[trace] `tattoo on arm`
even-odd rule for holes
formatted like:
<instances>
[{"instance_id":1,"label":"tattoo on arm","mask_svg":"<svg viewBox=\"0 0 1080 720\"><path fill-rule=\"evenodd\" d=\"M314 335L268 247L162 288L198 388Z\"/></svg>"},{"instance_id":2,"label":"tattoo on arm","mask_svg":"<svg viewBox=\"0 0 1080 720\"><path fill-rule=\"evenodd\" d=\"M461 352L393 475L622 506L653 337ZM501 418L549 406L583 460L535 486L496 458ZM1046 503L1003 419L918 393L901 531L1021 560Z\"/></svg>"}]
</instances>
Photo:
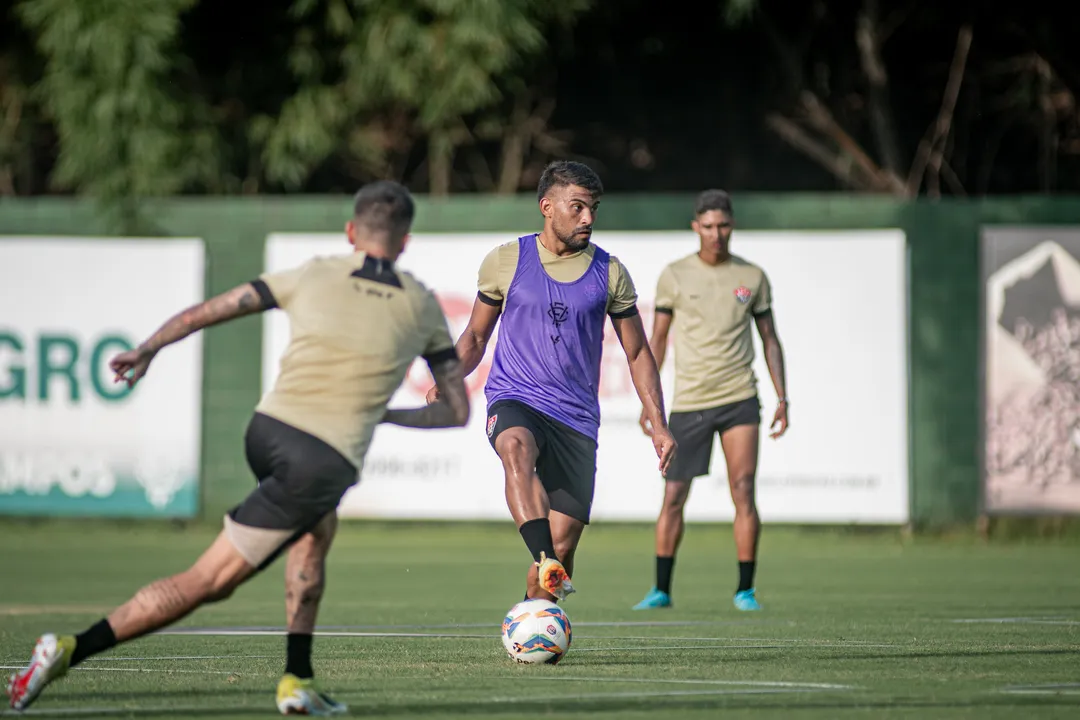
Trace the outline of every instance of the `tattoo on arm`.
<instances>
[{"instance_id":1,"label":"tattoo on arm","mask_svg":"<svg viewBox=\"0 0 1080 720\"><path fill-rule=\"evenodd\" d=\"M388 410L384 418L384 422L410 428L431 429L462 427L468 423L470 412L470 404L464 380L463 364L454 358L437 362L431 366L431 371L439 391L439 400L424 407L398 410Z\"/></svg>"},{"instance_id":2,"label":"tattoo on arm","mask_svg":"<svg viewBox=\"0 0 1080 720\"><path fill-rule=\"evenodd\" d=\"M253 285L248 283L186 309L171 318L139 347L141 351L152 354L204 328L229 320L265 310L266 306Z\"/></svg>"}]
</instances>

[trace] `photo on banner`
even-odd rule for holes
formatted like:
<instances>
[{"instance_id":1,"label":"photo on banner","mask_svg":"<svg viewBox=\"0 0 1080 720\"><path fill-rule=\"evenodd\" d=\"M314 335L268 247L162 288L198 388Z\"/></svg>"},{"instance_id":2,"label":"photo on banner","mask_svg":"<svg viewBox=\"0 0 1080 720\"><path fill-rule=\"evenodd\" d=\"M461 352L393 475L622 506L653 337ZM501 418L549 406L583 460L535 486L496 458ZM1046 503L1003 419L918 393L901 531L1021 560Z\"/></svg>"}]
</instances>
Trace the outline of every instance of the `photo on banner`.
<instances>
[{"instance_id":1,"label":"photo on banner","mask_svg":"<svg viewBox=\"0 0 1080 720\"><path fill-rule=\"evenodd\" d=\"M113 356L134 347L171 315L204 299L205 251L201 238L5 237L0 238L0 515L190 518L198 513L202 395L202 337L199 333L158 354L149 375L133 389L116 382L107 364Z\"/></svg>"},{"instance_id":2,"label":"photo on banner","mask_svg":"<svg viewBox=\"0 0 1080 720\"><path fill-rule=\"evenodd\" d=\"M1080 227L1003 227L984 226L980 237L983 292L983 466L982 505L986 514L1080 514Z\"/></svg>"},{"instance_id":3,"label":"photo on banner","mask_svg":"<svg viewBox=\"0 0 1080 720\"><path fill-rule=\"evenodd\" d=\"M899 230L792 232L737 231L732 252L761 265L772 282L777 328L785 348L792 429L776 442L765 433L776 407L776 398L756 333L755 371L762 404L763 433L757 497L763 518L775 522L903 524L908 521L907 287L905 235ZM498 340L497 329L482 365L467 379L474 410L467 428L434 432L382 426L376 431L361 482L346 495L342 515L395 518L508 519L501 466L485 435L486 407L483 388ZM607 324L600 387L601 418L594 517L598 520L655 520L664 488L652 446L637 424L641 407L611 323ZM436 292L456 340L466 325L476 294L477 271L484 256L499 244L517 240L516 232L461 234L414 233L399 264ZM592 240L624 262L636 284L645 332L651 331L656 283L664 266L697 250L697 238L690 232L597 232ZM314 256L351 251L343 234L273 234L267 238L266 269L275 271L293 267ZM695 481L687 511L688 520L726 521L734 518L724 463L717 441L710 476ZM270 388L289 337L286 315L275 311L264 316L263 388ZM392 401L393 406L421 405L432 378L419 360ZM668 404L673 390L674 360L670 355L661 375Z\"/></svg>"}]
</instances>

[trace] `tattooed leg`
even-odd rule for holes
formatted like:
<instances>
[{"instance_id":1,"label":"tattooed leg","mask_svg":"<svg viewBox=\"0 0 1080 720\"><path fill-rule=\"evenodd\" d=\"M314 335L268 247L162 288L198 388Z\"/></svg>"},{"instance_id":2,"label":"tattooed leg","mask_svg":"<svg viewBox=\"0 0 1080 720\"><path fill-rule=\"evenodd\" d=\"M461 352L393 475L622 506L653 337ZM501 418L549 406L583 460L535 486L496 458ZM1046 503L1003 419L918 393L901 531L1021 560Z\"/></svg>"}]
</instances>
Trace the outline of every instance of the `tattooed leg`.
<instances>
[{"instance_id":1,"label":"tattooed leg","mask_svg":"<svg viewBox=\"0 0 1080 720\"><path fill-rule=\"evenodd\" d=\"M203 604L224 600L255 571L240 555L223 532L190 569L173 576L156 581L139 590L129 601L115 610L107 619L118 643L134 639L167 626L181 619Z\"/></svg>"},{"instance_id":2,"label":"tattooed leg","mask_svg":"<svg viewBox=\"0 0 1080 720\"><path fill-rule=\"evenodd\" d=\"M325 563L337 526L337 512L332 512L323 518L316 528L304 536L290 548L286 565L286 595L287 651L285 673L307 680L314 676L311 659L313 634L320 602L325 588Z\"/></svg>"},{"instance_id":3,"label":"tattooed leg","mask_svg":"<svg viewBox=\"0 0 1080 720\"><path fill-rule=\"evenodd\" d=\"M325 587L325 564L337 527L337 516L335 512L326 516L313 531L305 535L289 549L286 566L286 620L289 633L311 634L315 626L318 609Z\"/></svg>"}]
</instances>

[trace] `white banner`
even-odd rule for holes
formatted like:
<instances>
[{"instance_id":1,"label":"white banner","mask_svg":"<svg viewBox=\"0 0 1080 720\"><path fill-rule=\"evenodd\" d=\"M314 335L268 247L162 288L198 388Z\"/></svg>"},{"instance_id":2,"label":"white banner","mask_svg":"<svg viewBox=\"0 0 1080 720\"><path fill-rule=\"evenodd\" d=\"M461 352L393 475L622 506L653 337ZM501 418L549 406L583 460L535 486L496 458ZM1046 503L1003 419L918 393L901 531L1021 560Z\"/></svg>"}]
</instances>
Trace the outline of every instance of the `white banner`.
<instances>
[{"instance_id":1,"label":"white banner","mask_svg":"<svg viewBox=\"0 0 1080 720\"><path fill-rule=\"evenodd\" d=\"M47 237L0 237L0 514L191 517L198 511L202 380L202 342L199 333L159 354L146 378L133 391L114 381L107 362L116 354L137 345L171 315L204 299L204 245L200 239L131 239Z\"/></svg>"},{"instance_id":2,"label":"white banner","mask_svg":"<svg viewBox=\"0 0 1080 720\"><path fill-rule=\"evenodd\" d=\"M908 518L906 267L905 238L900 230L875 231L769 232L737 231L732 251L765 268L773 287L775 319L786 357L791 429L781 440L768 439L766 431L775 410L775 395L757 337L755 365L763 407L763 429L757 494L761 517L768 522L843 523L905 523ZM507 519L501 466L485 435L486 408L483 389L497 334L482 365L468 380L473 400L473 418L466 429L447 431L420 431L384 426L377 431L361 483L345 497L344 515L404 518ZM622 352L609 324L602 370L597 490L592 514L596 519L654 520L658 512L663 488L652 446L637 424L640 408ZM415 234L399 264L437 292L456 338L467 322L476 293L476 274L483 256L498 244L516 239L516 233ZM593 240L625 263L637 286L645 328L650 330L656 282L665 264L696 251L698 238L689 232L596 232ZM351 251L343 234L275 234L268 237L266 267L271 270L290 268L313 256ZM717 440L710 477L695 480L687 510L688 520L730 520L733 516L723 457ZM263 384L269 388L288 340L288 321L282 313L268 313L265 320ZM426 367L419 361L392 402L395 407L420 405L431 382ZM669 406L673 383L673 355L661 374Z\"/></svg>"}]
</instances>

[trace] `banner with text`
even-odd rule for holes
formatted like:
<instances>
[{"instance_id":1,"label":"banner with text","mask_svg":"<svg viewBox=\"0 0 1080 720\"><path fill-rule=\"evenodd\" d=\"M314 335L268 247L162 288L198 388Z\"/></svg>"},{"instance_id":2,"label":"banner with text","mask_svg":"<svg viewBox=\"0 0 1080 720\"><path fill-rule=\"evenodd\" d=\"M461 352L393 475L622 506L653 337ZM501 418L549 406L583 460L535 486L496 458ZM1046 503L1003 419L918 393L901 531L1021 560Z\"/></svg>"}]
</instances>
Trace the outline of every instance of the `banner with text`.
<instances>
[{"instance_id":1,"label":"banner with text","mask_svg":"<svg viewBox=\"0 0 1080 720\"><path fill-rule=\"evenodd\" d=\"M983 507L990 514L1080 514L1080 226L1068 227L983 227L981 242L984 313L983 351L984 369L984 447Z\"/></svg>"},{"instance_id":2,"label":"banner with text","mask_svg":"<svg viewBox=\"0 0 1080 720\"><path fill-rule=\"evenodd\" d=\"M764 268L773 286L776 324L786 354L791 430L777 441L765 434L775 410L775 395L756 334L756 373L764 410L757 498L762 518L770 522L845 523L902 523L908 520L907 368L906 306L907 288L905 237L901 231L764 232L738 231L734 237L733 251ZM474 410L468 428L427 432L383 425L377 430L361 483L347 494L342 507L343 515L403 518L507 518L501 465L485 436L486 408L483 391L498 331L482 364L468 380ZM602 367L597 489L593 510L595 519L654 520L664 491L653 448L638 426L640 407L619 342L608 324ZM466 324L476 295L477 270L485 254L498 244L516 239L514 233L414 234L399 263L436 292L448 316L455 340ZM625 263L636 284L646 331L651 328L656 283L663 266L697 250L697 237L690 232L597 232L592 239ZM267 240L266 265L270 271L294 267L310 257L351 251L343 234L272 234ZM710 476L695 481L686 514L689 520L730 520L733 515L724 460L717 441ZM282 312L265 316L263 383L269 389L288 340L288 321ZM416 363L391 404L396 407L421 405L432 378L421 361ZM673 390L673 357L662 370L666 398Z\"/></svg>"},{"instance_id":3,"label":"banner with text","mask_svg":"<svg viewBox=\"0 0 1080 720\"><path fill-rule=\"evenodd\" d=\"M47 237L0 237L0 514L130 517L191 517L198 511L202 378L202 345L199 333L158 354L147 376L133 390L115 382L107 364L115 354L134 347L171 315L204 299L204 245L200 239L134 239Z\"/></svg>"}]
</instances>

